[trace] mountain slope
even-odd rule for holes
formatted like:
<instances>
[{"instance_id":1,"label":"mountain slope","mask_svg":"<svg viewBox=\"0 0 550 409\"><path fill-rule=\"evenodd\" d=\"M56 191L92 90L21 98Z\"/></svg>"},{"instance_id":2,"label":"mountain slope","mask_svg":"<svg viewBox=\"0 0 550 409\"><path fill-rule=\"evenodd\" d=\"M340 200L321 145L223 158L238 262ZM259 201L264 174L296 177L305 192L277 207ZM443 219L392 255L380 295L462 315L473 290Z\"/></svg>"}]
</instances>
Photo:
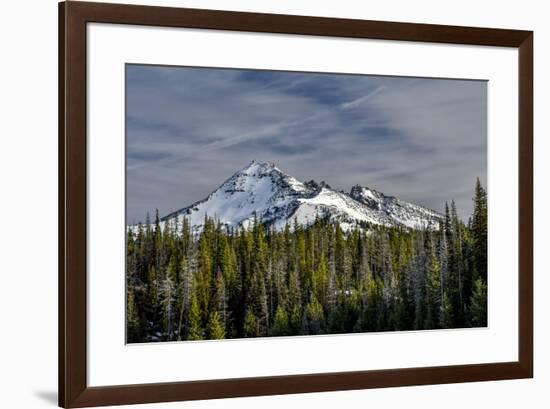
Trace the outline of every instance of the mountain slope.
<instances>
[{"instance_id":1,"label":"mountain slope","mask_svg":"<svg viewBox=\"0 0 550 409\"><path fill-rule=\"evenodd\" d=\"M357 201L363 204L374 211L378 211L386 215L391 224L401 225L410 228L418 228L427 227L431 224L436 226L442 218L440 214L434 211L421 206L400 200L392 196L387 196L381 193L371 189L357 185L351 188L350 196Z\"/></svg>"},{"instance_id":2,"label":"mountain slope","mask_svg":"<svg viewBox=\"0 0 550 409\"><path fill-rule=\"evenodd\" d=\"M281 171L272 163L264 163L253 161L247 167L233 175L205 199L165 216L161 221L168 222L186 217L196 233L201 230L206 216L214 218L228 228L248 227L256 217L278 229L282 229L288 222L291 226L294 222L303 225L310 225L319 217L339 222L344 230L348 230L360 223L411 228L421 228L437 224L442 217L436 212L360 186L354 186L349 194L331 189L324 181L319 184L313 181L303 183Z\"/></svg>"},{"instance_id":3,"label":"mountain slope","mask_svg":"<svg viewBox=\"0 0 550 409\"><path fill-rule=\"evenodd\" d=\"M205 199L165 216L162 221L170 220L177 215L187 217L193 227L201 227L206 215L215 218L228 227L246 227L253 220L255 215L266 222L289 218L294 211L297 204L296 199L312 195L314 191L291 176L284 174L272 163L261 163L254 161L246 167L233 175Z\"/></svg>"}]
</instances>

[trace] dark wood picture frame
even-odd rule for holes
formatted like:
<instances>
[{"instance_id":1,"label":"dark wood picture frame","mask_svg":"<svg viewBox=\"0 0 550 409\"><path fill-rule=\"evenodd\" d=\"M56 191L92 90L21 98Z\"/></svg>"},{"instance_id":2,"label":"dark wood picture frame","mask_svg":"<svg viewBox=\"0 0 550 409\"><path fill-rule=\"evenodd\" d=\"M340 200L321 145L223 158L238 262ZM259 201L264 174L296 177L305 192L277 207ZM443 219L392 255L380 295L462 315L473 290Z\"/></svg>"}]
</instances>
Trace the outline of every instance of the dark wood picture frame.
<instances>
[{"instance_id":1,"label":"dark wood picture frame","mask_svg":"<svg viewBox=\"0 0 550 409\"><path fill-rule=\"evenodd\" d=\"M461 382L530 378L533 374L533 131L533 32L527 31L372 21L188 9L69 1L59 4L59 405L63 407L80 407L283 394ZM519 157L519 293L519 361L511 362L298 375L98 387L87 387L86 332L86 243L87 239L86 218L87 211L86 160L86 26L89 22L210 29L341 37L512 47L519 49L519 124L518 135Z\"/></svg>"}]
</instances>

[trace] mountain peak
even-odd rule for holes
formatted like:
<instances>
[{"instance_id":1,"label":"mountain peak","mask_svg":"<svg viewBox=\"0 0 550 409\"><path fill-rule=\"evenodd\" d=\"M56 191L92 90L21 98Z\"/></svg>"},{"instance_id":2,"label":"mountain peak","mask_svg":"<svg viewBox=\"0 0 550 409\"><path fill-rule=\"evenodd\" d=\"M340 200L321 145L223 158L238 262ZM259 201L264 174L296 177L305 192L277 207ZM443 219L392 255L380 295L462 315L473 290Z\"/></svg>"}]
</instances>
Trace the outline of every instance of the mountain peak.
<instances>
[{"instance_id":1,"label":"mountain peak","mask_svg":"<svg viewBox=\"0 0 550 409\"><path fill-rule=\"evenodd\" d=\"M356 184L354 185L353 185L350 192L350 196L354 197L354 196L358 195L363 191L363 187L361 185L357 184Z\"/></svg>"},{"instance_id":2,"label":"mountain peak","mask_svg":"<svg viewBox=\"0 0 550 409\"><path fill-rule=\"evenodd\" d=\"M276 169L278 170L273 162L263 162L255 160L252 160L243 170L242 168L241 173L251 175L259 173L266 173L271 172L271 171Z\"/></svg>"},{"instance_id":3,"label":"mountain peak","mask_svg":"<svg viewBox=\"0 0 550 409\"><path fill-rule=\"evenodd\" d=\"M310 189L317 191L321 190L323 188L332 189L330 185L329 185L323 180L320 182L316 182L316 181L312 179L304 183L304 187L305 186Z\"/></svg>"},{"instance_id":4,"label":"mountain peak","mask_svg":"<svg viewBox=\"0 0 550 409\"><path fill-rule=\"evenodd\" d=\"M367 188L369 187L359 185L358 183L351 187L350 196L355 199L361 201L365 199L370 199L374 200L386 197L384 194L373 189Z\"/></svg>"},{"instance_id":5,"label":"mountain peak","mask_svg":"<svg viewBox=\"0 0 550 409\"><path fill-rule=\"evenodd\" d=\"M279 230L294 222L306 225L314 223L317 218L329 218L346 230L352 229L359 225L371 224L389 226L402 226L410 228L422 228L442 219L440 215L428 209L387 196L370 188L354 185L349 193L332 189L326 182L309 181L304 183L283 172L272 162L264 162L253 160L244 168L233 175L205 199L165 216L162 220L166 222L180 214L186 217L195 231L201 231L205 217L213 217L228 229L243 227L247 228L257 216L266 223Z\"/></svg>"}]
</instances>

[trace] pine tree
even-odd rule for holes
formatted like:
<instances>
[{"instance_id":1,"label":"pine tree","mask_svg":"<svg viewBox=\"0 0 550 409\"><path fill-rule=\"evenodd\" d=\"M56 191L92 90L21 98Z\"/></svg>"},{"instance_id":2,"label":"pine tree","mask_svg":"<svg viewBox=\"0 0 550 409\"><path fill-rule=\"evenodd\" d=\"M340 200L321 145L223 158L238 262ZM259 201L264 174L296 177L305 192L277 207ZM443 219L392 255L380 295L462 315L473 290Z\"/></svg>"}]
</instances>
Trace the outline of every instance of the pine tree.
<instances>
[{"instance_id":1,"label":"pine tree","mask_svg":"<svg viewBox=\"0 0 550 409\"><path fill-rule=\"evenodd\" d=\"M381 294L382 282L379 280L377 281L372 273L373 272L369 272L367 277L366 284L366 308L364 320L362 327L367 330L372 331L376 330L377 326L378 315L378 309L381 302Z\"/></svg>"},{"instance_id":2,"label":"pine tree","mask_svg":"<svg viewBox=\"0 0 550 409\"><path fill-rule=\"evenodd\" d=\"M415 251L416 257L410 262L411 278L414 295L414 329L419 330L425 328L426 308L426 274L425 267L427 256L427 241L425 237L427 231L422 231L417 234L415 245Z\"/></svg>"},{"instance_id":3,"label":"pine tree","mask_svg":"<svg viewBox=\"0 0 550 409\"><path fill-rule=\"evenodd\" d=\"M162 234L160 225L160 221L158 209L155 209L155 218L153 236L153 241L154 257L155 263L154 265L158 275L161 271L161 267L163 252L163 247Z\"/></svg>"},{"instance_id":4,"label":"pine tree","mask_svg":"<svg viewBox=\"0 0 550 409\"><path fill-rule=\"evenodd\" d=\"M439 238L438 259L440 267L440 291L441 299L443 299L445 290L447 288L449 279L449 268L448 263L449 259L448 242L448 234L452 234L450 231L450 223L448 229L447 226L448 206L446 202L446 220L445 227L440 230Z\"/></svg>"},{"instance_id":5,"label":"pine tree","mask_svg":"<svg viewBox=\"0 0 550 409\"><path fill-rule=\"evenodd\" d=\"M306 314L309 334L317 334L321 333L324 325L324 319L323 310L321 305L316 298L313 294L306 308Z\"/></svg>"},{"instance_id":6,"label":"pine tree","mask_svg":"<svg viewBox=\"0 0 550 409\"><path fill-rule=\"evenodd\" d=\"M346 246L344 234L339 224L336 222L335 231L335 242L334 244L335 248L334 253L336 269L337 285L339 290L345 290L348 285L348 265L346 251Z\"/></svg>"},{"instance_id":7,"label":"pine tree","mask_svg":"<svg viewBox=\"0 0 550 409\"><path fill-rule=\"evenodd\" d=\"M290 328L292 334L295 335L301 334L302 326L302 317L301 308L299 305L295 305L291 307L290 312L289 322Z\"/></svg>"},{"instance_id":8,"label":"pine tree","mask_svg":"<svg viewBox=\"0 0 550 409\"><path fill-rule=\"evenodd\" d=\"M221 339L225 338L225 331L220 317L217 311L215 311L210 314L207 326L207 335L208 339Z\"/></svg>"},{"instance_id":9,"label":"pine tree","mask_svg":"<svg viewBox=\"0 0 550 409\"><path fill-rule=\"evenodd\" d=\"M175 327L175 313L176 309L175 305L177 301L177 286L178 278L177 265L174 257L172 255L168 264L166 276L159 287L159 305L161 309L162 321L162 331L166 336L168 340L173 340L173 338Z\"/></svg>"},{"instance_id":10,"label":"pine tree","mask_svg":"<svg viewBox=\"0 0 550 409\"><path fill-rule=\"evenodd\" d=\"M173 336L174 312L174 306L176 295L175 286L171 278L168 276L163 282L160 288L160 297L159 304L161 308L162 320L162 332L166 335L167 340L172 340Z\"/></svg>"},{"instance_id":11,"label":"pine tree","mask_svg":"<svg viewBox=\"0 0 550 409\"><path fill-rule=\"evenodd\" d=\"M443 295L440 309L439 322L439 328L453 328L454 324L453 318L452 305L448 296L446 292Z\"/></svg>"},{"instance_id":12,"label":"pine tree","mask_svg":"<svg viewBox=\"0 0 550 409\"><path fill-rule=\"evenodd\" d=\"M226 287L224 278L222 272L218 271L215 282L215 287L214 292L212 296L212 310L216 312L224 328L225 328L228 320L228 301Z\"/></svg>"},{"instance_id":13,"label":"pine tree","mask_svg":"<svg viewBox=\"0 0 550 409\"><path fill-rule=\"evenodd\" d=\"M284 336L289 334L289 323L287 314L285 309L280 305L277 308L275 315L272 333L273 336Z\"/></svg>"},{"instance_id":14,"label":"pine tree","mask_svg":"<svg viewBox=\"0 0 550 409\"><path fill-rule=\"evenodd\" d=\"M191 300L188 322L189 323L188 340L203 340L203 333L201 321L201 314L199 304L197 300L196 296L193 296Z\"/></svg>"},{"instance_id":15,"label":"pine tree","mask_svg":"<svg viewBox=\"0 0 550 409\"><path fill-rule=\"evenodd\" d=\"M177 339L180 341L185 338L188 326L188 322L186 312L189 311L191 298L191 278L188 260L184 254L180 261L180 284L178 288L177 296L178 316ZM185 249L183 253L186 253Z\"/></svg>"},{"instance_id":16,"label":"pine tree","mask_svg":"<svg viewBox=\"0 0 550 409\"><path fill-rule=\"evenodd\" d=\"M227 239L225 235L221 234L219 239L220 257L220 265L224 280L230 287L237 278L237 267L236 263L235 254L229 244Z\"/></svg>"},{"instance_id":17,"label":"pine tree","mask_svg":"<svg viewBox=\"0 0 550 409\"><path fill-rule=\"evenodd\" d=\"M148 270L147 282L148 304L148 308L151 312L155 311L158 304L158 287L156 270L154 266L150 266Z\"/></svg>"},{"instance_id":18,"label":"pine tree","mask_svg":"<svg viewBox=\"0 0 550 409\"><path fill-rule=\"evenodd\" d=\"M327 299L326 295L328 283L329 275L328 269L329 270L327 261L325 255L321 250L317 268L314 272L312 283L312 291L318 301L319 300L322 305L327 305Z\"/></svg>"},{"instance_id":19,"label":"pine tree","mask_svg":"<svg viewBox=\"0 0 550 409\"><path fill-rule=\"evenodd\" d=\"M440 283L440 274L439 265L433 251L431 252L426 269L426 312L427 312L425 324L425 329L432 329L437 327L439 313L441 306Z\"/></svg>"},{"instance_id":20,"label":"pine tree","mask_svg":"<svg viewBox=\"0 0 550 409\"><path fill-rule=\"evenodd\" d=\"M127 336L127 342L130 343L135 342L139 342L141 334L139 318L138 312L138 308L136 304L133 291L127 291L127 305L126 314Z\"/></svg>"},{"instance_id":21,"label":"pine tree","mask_svg":"<svg viewBox=\"0 0 550 409\"><path fill-rule=\"evenodd\" d=\"M487 195L478 178L475 186L474 207L474 211L472 219L473 250L475 274L486 281L487 279Z\"/></svg>"},{"instance_id":22,"label":"pine tree","mask_svg":"<svg viewBox=\"0 0 550 409\"><path fill-rule=\"evenodd\" d=\"M472 298L470 304L470 322L473 327L483 327L487 326L487 285L480 276L474 282Z\"/></svg>"},{"instance_id":23,"label":"pine tree","mask_svg":"<svg viewBox=\"0 0 550 409\"><path fill-rule=\"evenodd\" d=\"M244 336L247 337L255 337L259 336L259 332L258 321L256 317L252 311L251 310L247 310L245 315L244 326Z\"/></svg>"},{"instance_id":24,"label":"pine tree","mask_svg":"<svg viewBox=\"0 0 550 409\"><path fill-rule=\"evenodd\" d=\"M211 291L212 277L212 259L210 247L210 238L208 232L203 232L199 240L198 271L195 280L195 292L197 297L197 301L199 305L199 310L201 314L201 319L203 324L207 322L207 317L209 310Z\"/></svg>"},{"instance_id":25,"label":"pine tree","mask_svg":"<svg viewBox=\"0 0 550 409\"><path fill-rule=\"evenodd\" d=\"M453 250L454 258L453 273L454 271L453 283L454 289L451 301L456 323L462 326L464 322L464 305L463 290L464 280L463 239L463 224L459 219L457 213L456 205L453 199L451 207L452 223L453 238L454 236L453 244L454 248Z\"/></svg>"},{"instance_id":26,"label":"pine tree","mask_svg":"<svg viewBox=\"0 0 550 409\"><path fill-rule=\"evenodd\" d=\"M269 324L269 312L266 285L267 263L267 246L264 237L264 230L263 225L260 221L256 220L255 224L254 245L254 252L252 256L253 260L252 267L249 297L246 304L252 309L257 320L258 330L258 336L263 336L267 335Z\"/></svg>"},{"instance_id":27,"label":"pine tree","mask_svg":"<svg viewBox=\"0 0 550 409\"><path fill-rule=\"evenodd\" d=\"M288 291L288 306L290 325L293 334L299 334L300 332L302 318L301 313L302 307L301 309L302 304L300 284L299 276L297 270L291 271L289 276Z\"/></svg>"}]
</instances>

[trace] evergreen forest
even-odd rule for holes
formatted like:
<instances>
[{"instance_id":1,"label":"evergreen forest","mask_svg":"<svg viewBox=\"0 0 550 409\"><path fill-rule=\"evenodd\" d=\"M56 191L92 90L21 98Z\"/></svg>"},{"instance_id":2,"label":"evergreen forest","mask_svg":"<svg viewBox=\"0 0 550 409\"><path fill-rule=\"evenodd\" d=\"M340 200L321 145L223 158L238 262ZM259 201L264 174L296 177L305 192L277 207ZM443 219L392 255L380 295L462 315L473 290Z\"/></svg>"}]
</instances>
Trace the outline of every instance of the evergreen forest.
<instances>
[{"instance_id":1,"label":"evergreen forest","mask_svg":"<svg viewBox=\"0 0 550 409\"><path fill-rule=\"evenodd\" d=\"M248 230L243 228L228 231L214 219L206 217L201 234L193 234L188 220L182 217L175 223L162 223L157 212L154 219L127 229L126 292L126 319L127 343L348 333L478 327L487 326L487 195L479 180L475 183L473 212L466 223L459 218L454 202L447 203L440 224L420 230L364 224L345 232L340 225L321 218L308 226L291 224L279 231L257 219Z\"/></svg>"}]
</instances>

